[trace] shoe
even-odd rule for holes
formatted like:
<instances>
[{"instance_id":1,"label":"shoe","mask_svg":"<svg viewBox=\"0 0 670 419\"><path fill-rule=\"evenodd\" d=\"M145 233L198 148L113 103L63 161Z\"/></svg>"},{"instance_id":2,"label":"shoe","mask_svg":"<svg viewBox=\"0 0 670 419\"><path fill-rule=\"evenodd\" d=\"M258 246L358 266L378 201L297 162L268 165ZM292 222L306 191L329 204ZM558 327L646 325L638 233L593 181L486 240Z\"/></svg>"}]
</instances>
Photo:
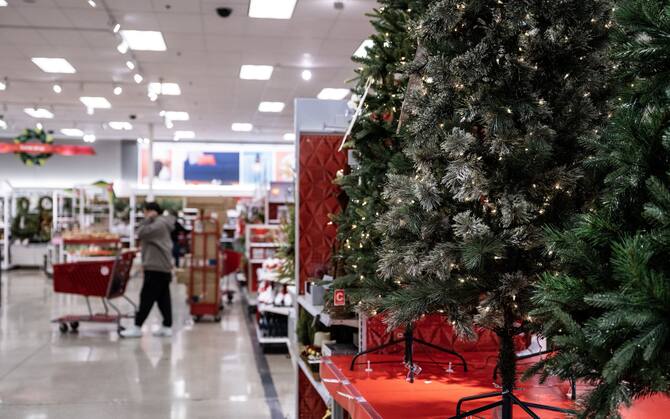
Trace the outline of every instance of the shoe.
<instances>
[{"instance_id":1,"label":"shoe","mask_svg":"<svg viewBox=\"0 0 670 419\"><path fill-rule=\"evenodd\" d=\"M162 326L161 327L154 331L152 332L153 336L160 337L171 337L172 335L172 329L168 327Z\"/></svg>"},{"instance_id":2,"label":"shoe","mask_svg":"<svg viewBox=\"0 0 670 419\"><path fill-rule=\"evenodd\" d=\"M121 337L126 338L138 338L142 337L143 334L141 328L136 326L131 326L120 332Z\"/></svg>"}]
</instances>

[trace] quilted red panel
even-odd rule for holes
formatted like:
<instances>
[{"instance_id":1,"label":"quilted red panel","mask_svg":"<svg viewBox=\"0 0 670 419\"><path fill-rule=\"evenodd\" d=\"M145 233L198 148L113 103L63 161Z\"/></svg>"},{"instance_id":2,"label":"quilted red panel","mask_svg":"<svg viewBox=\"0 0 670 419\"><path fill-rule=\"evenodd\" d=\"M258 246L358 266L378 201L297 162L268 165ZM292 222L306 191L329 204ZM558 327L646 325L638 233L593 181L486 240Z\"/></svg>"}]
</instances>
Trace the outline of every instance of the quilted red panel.
<instances>
[{"instance_id":1,"label":"quilted red panel","mask_svg":"<svg viewBox=\"0 0 670 419\"><path fill-rule=\"evenodd\" d=\"M298 417L300 419L322 419L325 415L327 408L323 400L317 391L312 385L301 369L298 369L298 375L299 379L298 383L299 387L299 404L298 408L299 412Z\"/></svg>"},{"instance_id":2,"label":"quilted red panel","mask_svg":"<svg viewBox=\"0 0 670 419\"><path fill-rule=\"evenodd\" d=\"M342 135L318 135L302 134L299 143L299 197L300 201L299 216L299 293L303 295L305 282L310 278L314 277L317 271L321 269L329 263L336 238L336 226L330 223L330 214L336 214L341 210L338 198L341 189L332 183L337 173L346 166L346 153L337 151L342 139Z\"/></svg>"}]
</instances>

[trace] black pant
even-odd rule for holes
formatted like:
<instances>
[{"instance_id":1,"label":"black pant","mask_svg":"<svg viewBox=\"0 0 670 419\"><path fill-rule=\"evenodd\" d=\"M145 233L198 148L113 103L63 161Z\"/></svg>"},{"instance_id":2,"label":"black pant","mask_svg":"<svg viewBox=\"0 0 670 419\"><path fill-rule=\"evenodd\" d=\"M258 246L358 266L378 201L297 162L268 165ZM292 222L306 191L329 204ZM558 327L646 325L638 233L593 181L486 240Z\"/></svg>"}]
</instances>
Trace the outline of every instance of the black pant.
<instances>
[{"instance_id":1,"label":"black pant","mask_svg":"<svg viewBox=\"0 0 670 419\"><path fill-rule=\"evenodd\" d=\"M170 290L171 273L152 271L144 271L144 281L140 296L140 303L139 310L136 314L135 321L136 326L141 327L144 322L147 318L155 302L157 303L163 318L163 326L168 327L172 327L172 312Z\"/></svg>"}]
</instances>

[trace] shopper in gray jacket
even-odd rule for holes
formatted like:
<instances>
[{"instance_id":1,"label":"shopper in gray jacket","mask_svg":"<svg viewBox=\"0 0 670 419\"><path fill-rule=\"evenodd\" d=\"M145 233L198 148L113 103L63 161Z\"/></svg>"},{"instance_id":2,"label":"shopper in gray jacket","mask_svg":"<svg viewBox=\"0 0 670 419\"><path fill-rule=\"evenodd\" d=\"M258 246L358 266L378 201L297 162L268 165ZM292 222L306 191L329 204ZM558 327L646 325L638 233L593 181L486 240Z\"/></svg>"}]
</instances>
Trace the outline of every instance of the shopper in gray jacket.
<instances>
[{"instance_id":1,"label":"shopper in gray jacket","mask_svg":"<svg viewBox=\"0 0 670 419\"><path fill-rule=\"evenodd\" d=\"M172 244L171 234L175 227L175 218L169 215L161 215L161 207L156 202L148 202L145 207L144 213L145 219L141 224L137 232L141 245L142 262L144 273L144 281L140 296L140 306L135 318L135 325L125 330L121 333L123 337L133 338L142 336L141 328L156 302L163 318L163 323L161 328L154 332L154 335L168 337L172 335L172 312L170 290L170 284L172 273Z\"/></svg>"}]
</instances>

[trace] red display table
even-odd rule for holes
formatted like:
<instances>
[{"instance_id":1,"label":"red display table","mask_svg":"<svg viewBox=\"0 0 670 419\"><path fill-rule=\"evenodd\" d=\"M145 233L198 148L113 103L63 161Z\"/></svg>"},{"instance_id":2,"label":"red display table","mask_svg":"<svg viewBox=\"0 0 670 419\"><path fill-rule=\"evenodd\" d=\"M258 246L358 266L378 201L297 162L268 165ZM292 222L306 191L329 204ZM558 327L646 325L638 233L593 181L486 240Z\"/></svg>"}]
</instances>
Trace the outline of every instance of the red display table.
<instances>
[{"instance_id":1,"label":"red display table","mask_svg":"<svg viewBox=\"0 0 670 419\"><path fill-rule=\"evenodd\" d=\"M496 353L467 353L469 371L465 374L461 367L454 365L455 373L447 374L443 368L427 362L434 361L447 362L456 360L439 355L418 356L415 362L423 368L413 385L405 381L407 371L401 362L401 355L371 355L364 359L372 362L373 372L365 372L365 365L358 365L353 372L349 370L351 356L340 356L325 358L321 366L322 381L336 404L348 412L353 419L367 419L446 418L456 414L456 405L461 398L487 392L500 391L493 384L492 375L496 360ZM569 396L569 384L550 378L545 384L541 384L535 379L519 383L515 395L523 401L529 401L569 409L575 408ZM622 410L625 419L662 419L670 408L670 399L662 397L637 401L631 409ZM542 419L566 418L565 414L536 410ZM487 404L492 400L467 402L463 407L468 410ZM478 417L497 419L497 412L481 412ZM513 417L518 418L529 417L516 405ZM375 362L396 360L397 364L374 365ZM535 360L520 362L520 369L530 366Z\"/></svg>"}]
</instances>

